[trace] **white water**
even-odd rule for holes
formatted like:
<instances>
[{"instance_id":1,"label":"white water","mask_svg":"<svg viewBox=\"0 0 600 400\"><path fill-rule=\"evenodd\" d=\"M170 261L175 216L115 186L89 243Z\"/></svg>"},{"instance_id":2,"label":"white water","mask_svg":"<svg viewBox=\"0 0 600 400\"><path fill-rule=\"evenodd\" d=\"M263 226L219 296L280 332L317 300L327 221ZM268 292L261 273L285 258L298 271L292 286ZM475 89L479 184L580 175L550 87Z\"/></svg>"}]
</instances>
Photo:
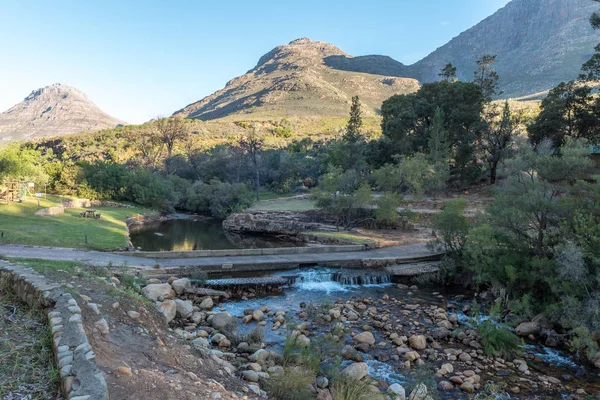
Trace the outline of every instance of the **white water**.
<instances>
[{"instance_id":1,"label":"white water","mask_svg":"<svg viewBox=\"0 0 600 400\"><path fill-rule=\"evenodd\" d=\"M548 364L557 366L562 367L567 367L575 369L582 368L582 367L574 362L569 356L561 354L558 351L545 346L524 345L525 349L530 351L534 356L538 357L543 361Z\"/></svg>"},{"instance_id":2,"label":"white water","mask_svg":"<svg viewBox=\"0 0 600 400\"><path fill-rule=\"evenodd\" d=\"M334 292L346 292L350 290L362 287L383 287L391 285L390 277L386 275L349 275L339 271L326 268L314 268L310 269L298 271L293 287L300 290L313 291L322 291L327 293Z\"/></svg>"}]
</instances>

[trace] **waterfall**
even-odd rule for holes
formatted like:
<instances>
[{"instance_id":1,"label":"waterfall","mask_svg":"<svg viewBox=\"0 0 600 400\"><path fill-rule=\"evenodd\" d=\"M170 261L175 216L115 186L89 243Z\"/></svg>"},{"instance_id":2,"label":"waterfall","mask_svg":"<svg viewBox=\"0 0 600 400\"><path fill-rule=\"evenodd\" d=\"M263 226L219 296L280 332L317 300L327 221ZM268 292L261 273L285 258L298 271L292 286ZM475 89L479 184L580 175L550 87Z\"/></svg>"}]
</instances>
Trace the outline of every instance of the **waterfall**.
<instances>
[{"instance_id":1,"label":"waterfall","mask_svg":"<svg viewBox=\"0 0 600 400\"><path fill-rule=\"evenodd\" d=\"M349 273L349 274L342 271L325 268L314 268L300 271L292 278L288 278L293 285L299 288L307 290L344 291L348 290L353 287L381 285L387 285L391 283L391 275L381 275L365 274L361 275Z\"/></svg>"}]
</instances>

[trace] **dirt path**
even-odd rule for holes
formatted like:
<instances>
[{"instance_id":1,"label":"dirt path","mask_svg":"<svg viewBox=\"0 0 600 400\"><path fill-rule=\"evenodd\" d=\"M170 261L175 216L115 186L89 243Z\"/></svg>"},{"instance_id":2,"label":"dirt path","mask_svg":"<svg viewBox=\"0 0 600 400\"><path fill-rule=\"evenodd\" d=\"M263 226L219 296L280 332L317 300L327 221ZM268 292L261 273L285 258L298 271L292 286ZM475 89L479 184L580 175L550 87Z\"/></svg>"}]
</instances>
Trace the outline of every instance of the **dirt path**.
<instances>
[{"instance_id":1,"label":"dirt path","mask_svg":"<svg viewBox=\"0 0 600 400\"><path fill-rule=\"evenodd\" d=\"M106 266L110 264L114 266L126 265L130 267L141 269L153 269L159 264L161 269L194 266L201 266L208 267L226 264L250 266L256 265L299 264L313 264L337 262L345 262L365 260L392 259L398 259L428 256L434 254L427 248L425 243L414 243L404 245L364 251L310 254L267 255L255 256L235 256L174 259L161 259L143 258L92 251L86 251L73 249L23 246L13 245L0 245L0 256L24 258L36 258L52 260L58 260L79 261L100 266Z\"/></svg>"}]
</instances>

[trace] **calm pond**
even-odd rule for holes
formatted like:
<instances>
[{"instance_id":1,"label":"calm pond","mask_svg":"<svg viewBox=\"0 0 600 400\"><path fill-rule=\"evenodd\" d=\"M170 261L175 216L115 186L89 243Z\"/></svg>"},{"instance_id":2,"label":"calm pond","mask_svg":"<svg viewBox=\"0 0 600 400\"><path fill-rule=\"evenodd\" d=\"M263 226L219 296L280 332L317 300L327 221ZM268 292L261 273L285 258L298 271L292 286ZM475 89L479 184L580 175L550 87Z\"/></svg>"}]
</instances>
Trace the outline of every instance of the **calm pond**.
<instances>
[{"instance_id":1,"label":"calm pond","mask_svg":"<svg viewBox=\"0 0 600 400\"><path fill-rule=\"evenodd\" d=\"M244 248L296 247L302 245L287 238L263 235L241 235L223 231L221 220L207 219L194 220L190 219L173 219L169 220L152 222L130 228L130 239L133 245L145 251L174 251L197 250L214 250Z\"/></svg>"}]
</instances>

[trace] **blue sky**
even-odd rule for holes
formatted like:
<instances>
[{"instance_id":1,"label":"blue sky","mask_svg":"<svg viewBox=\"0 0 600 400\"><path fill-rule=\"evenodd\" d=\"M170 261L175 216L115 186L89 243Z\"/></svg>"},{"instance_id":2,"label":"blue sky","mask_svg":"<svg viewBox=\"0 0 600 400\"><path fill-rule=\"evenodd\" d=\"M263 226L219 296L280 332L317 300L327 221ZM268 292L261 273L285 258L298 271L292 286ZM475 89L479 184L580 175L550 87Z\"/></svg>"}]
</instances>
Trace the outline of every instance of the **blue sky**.
<instances>
[{"instance_id":1,"label":"blue sky","mask_svg":"<svg viewBox=\"0 0 600 400\"><path fill-rule=\"evenodd\" d=\"M383 54L407 64L415 62L506 4L509 0L278 0L233 1L173 0L0 0L0 91L0 112L21 101L34 89L58 82L73 86L87 93L93 102L109 114L131 123L139 123L158 116L165 116L223 87L226 82L254 67L260 56L277 46L301 37L330 42L352 55Z\"/></svg>"}]
</instances>

